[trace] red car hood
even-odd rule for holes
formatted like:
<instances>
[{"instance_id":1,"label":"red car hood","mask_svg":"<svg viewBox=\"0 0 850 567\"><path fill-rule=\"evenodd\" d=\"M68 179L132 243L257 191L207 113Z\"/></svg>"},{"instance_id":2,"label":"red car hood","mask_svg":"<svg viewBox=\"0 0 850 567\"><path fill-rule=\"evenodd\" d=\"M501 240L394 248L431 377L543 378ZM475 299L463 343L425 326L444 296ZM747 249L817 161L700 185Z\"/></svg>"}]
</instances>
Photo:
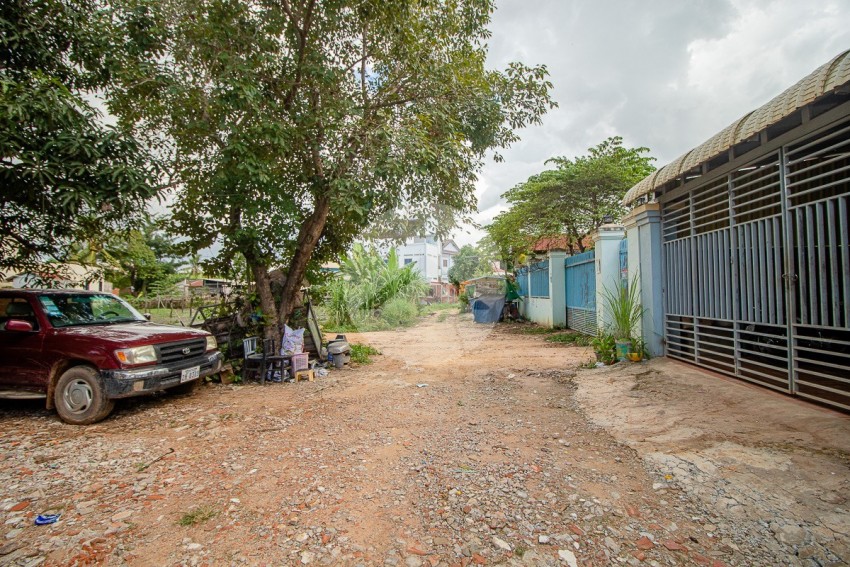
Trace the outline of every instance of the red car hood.
<instances>
[{"instance_id":1,"label":"red car hood","mask_svg":"<svg viewBox=\"0 0 850 567\"><path fill-rule=\"evenodd\" d=\"M145 344L154 344L202 338L210 334L199 329L156 324L145 322L135 322L101 325L86 325L57 328L56 332L62 335L80 337L96 337L100 341L108 341L120 346L130 347Z\"/></svg>"}]
</instances>

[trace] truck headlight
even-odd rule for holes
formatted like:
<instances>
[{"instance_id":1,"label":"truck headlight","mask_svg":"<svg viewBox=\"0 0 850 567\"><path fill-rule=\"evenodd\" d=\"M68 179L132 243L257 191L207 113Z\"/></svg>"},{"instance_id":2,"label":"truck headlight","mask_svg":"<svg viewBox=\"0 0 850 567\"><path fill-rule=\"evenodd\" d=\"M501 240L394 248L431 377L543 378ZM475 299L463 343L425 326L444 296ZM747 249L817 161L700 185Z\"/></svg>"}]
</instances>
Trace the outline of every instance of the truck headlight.
<instances>
[{"instance_id":1,"label":"truck headlight","mask_svg":"<svg viewBox=\"0 0 850 567\"><path fill-rule=\"evenodd\" d=\"M215 337L211 335L207 335L209 336L206 336L206 351L209 351L217 349L217 342Z\"/></svg>"},{"instance_id":2,"label":"truck headlight","mask_svg":"<svg viewBox=\"0 0 850 567\"><path fill-rule=\"evenodd\" d=\"M157 356L155 348L151 345L124 349L115 350L115 357L123 364L134 365L149 363L157 361Z\"/></svg>"}]
</instances>

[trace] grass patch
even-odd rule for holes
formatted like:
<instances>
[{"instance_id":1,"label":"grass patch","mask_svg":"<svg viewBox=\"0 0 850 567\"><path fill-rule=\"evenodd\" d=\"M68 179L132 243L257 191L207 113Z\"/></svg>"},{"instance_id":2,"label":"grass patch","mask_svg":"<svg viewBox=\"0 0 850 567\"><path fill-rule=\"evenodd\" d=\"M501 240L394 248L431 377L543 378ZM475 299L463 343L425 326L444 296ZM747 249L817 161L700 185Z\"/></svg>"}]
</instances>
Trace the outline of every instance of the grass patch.
<instances>
[{"instance_id":1,"label":"grass patch","mask_svg":"<svg viewBox=\"0 0 850 567\"><path fill-rule=\"evenodd\" d=\"M368 364L372 362L371 357L372 356L381 354L381 352L372 346L359 344L350 344L351 349L350 354L352 362L360 364Z\"/></svg>"},{"instance_id":2,"label":"grass patch","mask_svg":"<svg viewBox=\"0 0 850 567\"><path fill-rule=\"evenodd\" d=\"M456 302L450 303L434 303L427 305L421 307L421 314L426 315L433 313L440 312L444 312L448 310L456 309L460 307L460 303Z\"/></svg>"},{"instance_id":3,"label":"grass patch","mask_svg":"<svg viewBox=\"0 0 850 567\"><path fill-rule=\"evenodd\" d=\"M392 330L403 327L412 326L416 321L416 307L411 304L413 310L410 315L410 319L402 324L394 324L382 315L378 316L373 314L357 313L353 316L353 321L349 324L335 324L331 322L326 309L319 307L315 308L323 333L328 334L338 334L364 332L371 332ZM390 315L397 315L399 314L394 312ZM404 316L406 314L401 312L400 316ZM405 308L400 311L406 311Z\"/></svg>"},{"instance_id":4,"label":"grass patch","mask_svg":"<svg viewBox=\"0 0 850 567\"><path fill-rule=\"evenodd\" d=\"M191 511L187 512L177 521L180 526L191 526L206 522L216 516L217 512L210 506L201 506Z\"/></svg>"},{"instance_id":5,"label":"grass patch","mask_svg":"<svg viewBox=\"0 0 850 567\"><path fill-rule=\"evenodd\" d=\"M516 334L531 335L549 335L564 332L563 328L556 327L554 328L545 327L534 323L510 323L506 325L506 331Z\"/></svg>"},{"instance_id":6,"label":"grass patch","mask_svg":"<svg viewBox=\"0 0 850 567\"><path fill-rule=\"evenodd\" d=\"M191 309L152 308L150 309L139 309L142 313L146 312L151 314L151 321L158 324L180 325L181 323L188 325L191 319L192 313Z\"/></svg>"},{"instance_id":7,"label":"grass patch","mask_svg":"<svg viewBox=\"0 0 850 567\"><path fill-rule=\"evenodd\" d=\"M436 321L441 323L443 322L447 319L448 315L449 314L445 312L441 312L438 316Z\"/></svg>"},{"instance_id":8,"label":"grass patch","mask_svg":"<svg viewBox=\"0 0 850 567\"><path fill-rule=\"evenodd\" d=\"M578 333L572 332L560 332L546 337L544 341L549 342L563 344L572 344L578 346L589 346L591 339L591 337Z\"/></svg>"}]
</instances>

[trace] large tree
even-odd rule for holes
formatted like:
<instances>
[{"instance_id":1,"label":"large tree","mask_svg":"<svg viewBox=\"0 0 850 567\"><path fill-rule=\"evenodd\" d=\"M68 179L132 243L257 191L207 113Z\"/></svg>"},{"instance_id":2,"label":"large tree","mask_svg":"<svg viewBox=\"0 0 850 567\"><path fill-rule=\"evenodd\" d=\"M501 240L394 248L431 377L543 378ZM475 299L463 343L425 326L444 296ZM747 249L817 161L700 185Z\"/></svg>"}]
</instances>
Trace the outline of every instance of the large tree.
<instances>
[{"instance_id":1,"label":"large tree","mask_svg":"<svg viewBox=\"0 0 850 567\"><path fill-rule=\"evenodd\" d=\"M503 196L510 205L510 209L498 215L487 228L489 235L505 257L515 259L531 250L535 243L545 237L566 237L566 246L573 251L585 251L586 237L601 225L606 217L618 220L625 211L621 201L628 189L654 170L648 148L627 148L622 145L622 137L612 137L589 149L587 155L569 159L560 157L547 160L557 167L537 174L507 191Z\"/></svg>"},{"instance_id":2,"label":"large tree","mask_svg":"<svg viewBox=\"0 0 850 567\"><path fill-rule=\"evenodd\" d=\"M514 63L502 72L485 68L487 29L493 5L491 0L396 0L122 0L116 17L127 27L126 44L141 55L125 65L123 102L113 109L125 120L173 141L174 172L182 183L173 211L179 229L197 248L220 242L219 260L226 264L238 251L247 258L272 337L292 311L309 263L342 255L357 235L376 222L397 217L426 219L441 232L476 209L473 183L487 153L517 140L515 129L538 121L551 105L546 69ZM278 303L273 296L268 270L281 265L286 275Z\"/></svg>"},{"instance_id":3,"label":"large tree","mask_svg":"<svg viewBox=\"0 0 850 567\"><path fill-rule=\"evenodd\" d=\"M118 288L132 287L136 294L147 294L152 287L161 289L170 285L179 279L177 270L188 263L181 251L182 247L168 232L169 221L166 217L152 216L133 229L124 229L110 233L102 234L87 242L75 243L71 245L68 260L91 268L97 273L103 275Z\"/></svg>"},{"instance_id":4,"label":"large tree","mask_svg":"<svg viewBox=\"0 0 850 567\"><path fill-rule=\"evenodd\" d=\"M473 245L465 245L460 248L458 253L453 259L452 267L448 271L448 276L449 280L453 285L458 286L464 281L468 280L474 277L478 274L480 260L478 251Z\"/></svg>"},{"instance_id":5,"label":"large tree","mask_svg":"<svg viewBox=\"0 0 850 567\"><path fill-rule=\"evenodd\" d=\"M142 218L146 200L157 194L155 162L131 132L106 123L92 101L108 82L119 58L109 13L92 0L8 0L0 3L0 190L4 204L0 211L0 270L37 271L40 263L52 259L64 260L75 243L89 241Z\"/></svg>"}]
</instances>

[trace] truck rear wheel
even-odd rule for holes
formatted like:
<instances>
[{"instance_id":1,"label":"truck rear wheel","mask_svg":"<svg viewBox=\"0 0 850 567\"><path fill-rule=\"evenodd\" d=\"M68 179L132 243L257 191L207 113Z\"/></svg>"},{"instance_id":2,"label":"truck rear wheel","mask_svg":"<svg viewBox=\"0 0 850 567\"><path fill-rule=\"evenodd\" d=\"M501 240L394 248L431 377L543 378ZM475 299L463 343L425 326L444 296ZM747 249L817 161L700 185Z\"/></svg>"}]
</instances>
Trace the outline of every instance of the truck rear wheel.
<instances>
[{"instance_id":1,"label":"truck rear wheel","mask_svg":"<svg viewBox=\"0 0 850 567\"><path fill-rule=\"evenodd\" d=\"M106 397L102 381L94 369L86 366L79 366L68 369L58 380L54 395L54 404L61 419L67 423L77 425L86 425L100 421L109 415L114 406L114 401Z\"/></svg>"}]
</instances>

